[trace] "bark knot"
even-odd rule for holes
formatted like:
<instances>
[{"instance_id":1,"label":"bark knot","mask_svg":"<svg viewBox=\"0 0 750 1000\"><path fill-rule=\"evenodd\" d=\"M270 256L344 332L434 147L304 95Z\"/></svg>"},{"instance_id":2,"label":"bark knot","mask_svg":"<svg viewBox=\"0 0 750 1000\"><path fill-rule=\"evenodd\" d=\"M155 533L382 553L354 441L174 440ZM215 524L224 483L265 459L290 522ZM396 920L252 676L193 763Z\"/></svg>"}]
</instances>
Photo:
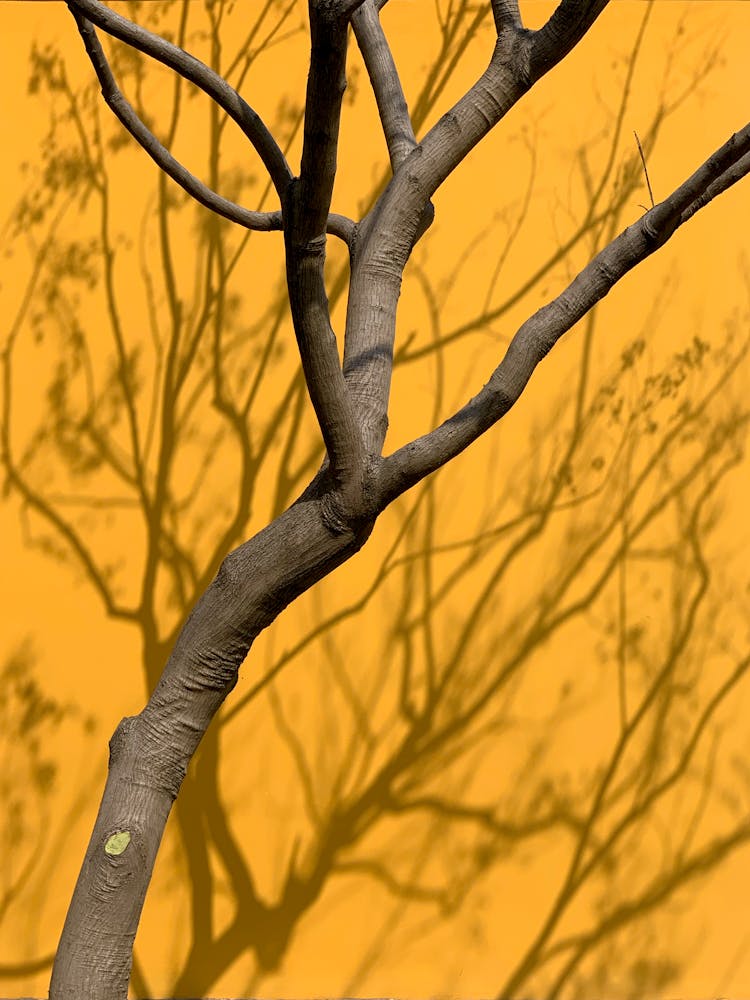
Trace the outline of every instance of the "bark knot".
<instances>
[{"instance_id":1,"label":"bark knot","mask_svg":"<svg viewBox=\"0 0 750 1000\"><path fill-rule=\"evenodd\" d=\"M335 536L340 536L350 531L350 518L338 494L334 492L328 492L320 498L320 508L321 518L328 531Z\"/></svg>"},{"instance_id":2,"label":"bark knot","mask_svg":"<svg viewBox=\"0 0 750 1000\"><path fill-rule=\"evenodd\" d=\"M336 538L350 535L354 551L359 550L371 533L377 515L375 481L376 470L372 459L368 458L361 482L350 489L351 496L343 496L340 490L331 490L323 494L319 500L320 517L325 528Z\"/></svg>"},{"instance_id":3,"label":"bark knot","mask_svg":"<svg viewBox=\"0 0 750 1000\"><path fill-rule=\"evenodd\" d=\"M109 742L109 754L110 766L118 759L127 745L132 734L133 730L137 723L137 717L124 717L118 724Z\"/></svg>"}]
</instances>

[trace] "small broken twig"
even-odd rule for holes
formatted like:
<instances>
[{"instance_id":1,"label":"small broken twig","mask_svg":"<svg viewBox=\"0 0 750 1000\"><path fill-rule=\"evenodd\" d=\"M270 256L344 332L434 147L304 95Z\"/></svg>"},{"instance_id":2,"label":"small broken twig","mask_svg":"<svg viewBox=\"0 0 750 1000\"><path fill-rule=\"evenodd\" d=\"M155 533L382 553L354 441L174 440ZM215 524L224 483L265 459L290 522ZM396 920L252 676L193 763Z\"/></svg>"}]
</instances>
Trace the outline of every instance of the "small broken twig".
<instances>
[{"instance_id":1,"label":"small broken twig","mask_svg":"<svg viewBox=\"0 0 750 1000\"><path fill-rule=\"evenodd\" d=\"M646 163L644 154L639 137L636 131L634 129L634 134L643 167L652 208L656 205L655 204L653 193L651 186Z\"/></svg>"}]
</instances>

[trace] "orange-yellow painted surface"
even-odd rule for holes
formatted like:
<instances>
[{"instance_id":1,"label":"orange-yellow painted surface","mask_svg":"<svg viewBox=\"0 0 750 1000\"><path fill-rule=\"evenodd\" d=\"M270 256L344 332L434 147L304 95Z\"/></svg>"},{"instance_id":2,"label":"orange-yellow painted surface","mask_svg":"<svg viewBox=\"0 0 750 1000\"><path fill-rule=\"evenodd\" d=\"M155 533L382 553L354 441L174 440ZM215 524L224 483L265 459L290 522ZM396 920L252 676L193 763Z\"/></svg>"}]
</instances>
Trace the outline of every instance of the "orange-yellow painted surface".
<instances>
[{"instance_id":1,"label":"orange-yellow painted surface","mask_svg":"<svg viewBox=\"0 0 750 1000\"><path fill-rule=\"evenodd\" d=\"M750 647L747 421L750 181L708 206L556 346L509 417L419 494L395 504L358 557L286 611L252 649L219 727L219 794L193 822L205 831L214 937L233 924L238 879L223 847L231 839L275 920L290 865L303 883L324 843L335 846L321 885L279 949L277 967L258 960L253 926L231 960L195 959L196 976L179 980L192 949L192 882L176 815L169 822L136 944L137 963L152 996L198 996L495 997L527 961L515 996L694 998L750 995L750 944L747 928L750 679L741 667ZM664 197L747 120L749 4L727 0L614 1L578 48L511 112L436 194L436 217L403 281L388 451L444 420L485 382L521 321L563 288L599 247L642 213L649 197L633 131L641 138L655 200ZM11 486L0 507L1 778L0 972L52 954L98 805L111 733L147 696L143 635L134 622L113 620L59 531ZM46 229L12 224L15 206L39 181L40 148L67 92L27 92L31 45L57 47L73 93L92 73L64 3L0 2L3 45L0 182L4 223L0 343L13 339L12 447L36 494L75 526L119 602L131 606L139 597L148 533L133 489L110 467L74 476L75 442L53 433L51 385L72 328L84 335L88 362L63 376L68 406L79 413L91 384L117 392L113 324L102 279L74 286L14 328ZM138 349L137 427L153 469L163 428L153 403L171 330L164 261L158 242L156 168L141 151L108 146L118 127L102 103L79 105L83 135L98 122L104 137L118 319L127 351ZM186 429L170 469L176 505L164 522L201 569L230 516L238 489L239 449L212 404L214 332L209 325L190 369L178 411ZM279 503L292 501L316 466L315 428L302 396L277 411L296 369L292 329L283 315L271 361L250 412L253 448L271 430L242 537L263 526ZM418 129L419 138L482 72L492 48L488 20L454 63L440 55L440 26L458 7L424 0L390 0L382 18L411 107L435 63L438 95ZM254 233L228 282L221 390L240 399L262 362L281 274L281 236ZM291 11L242 79L242 93L288 144L294 170L301 146L292 124L304 93L307 58L302 5ZM353 44L333 209L358 217L388 163L365 70ZM199 322L208 222L188 207L170 212L172 265L183 317ZM250 207L275 207L253 152L230 123L221 139L220 189ZM208 179L208 99L183 96L172 151L197 174ZM148 69L139 93L159 135L167 135L174 91L170 72ZM151 597L161 637L185 615L170 585L167 542ZM97 197L69 206L54 239L99 239ZM260 4L225 3L221 67L227 67ZM100 402L97 412L121 467L133 456L126 415ZM430 740L399 750L415 714L436 687L443 692ZM209 60L206 6L190 0L186 47ZM0 978L2 996L44 995L49 970ZM139 5L137 19L164 7L162 26L176 32L182 3ZM57 149L78 147L77 121L59 118ZM361 799L361 814L345 843L335 817ZM553 5L521 1L527 26L541 26ZM263 46L284 8L272 3L251 48ZM368 782L390 765L394 779L367 798ZM344 330L345 300L333 303L334 328ZM330 241L331 288L343 253ZM255 683L281 665L274 679L251 698ZM602 177L595 218L583 226ZM227 260L242 235L228 234Z\"/></svg>"}]
</instances>

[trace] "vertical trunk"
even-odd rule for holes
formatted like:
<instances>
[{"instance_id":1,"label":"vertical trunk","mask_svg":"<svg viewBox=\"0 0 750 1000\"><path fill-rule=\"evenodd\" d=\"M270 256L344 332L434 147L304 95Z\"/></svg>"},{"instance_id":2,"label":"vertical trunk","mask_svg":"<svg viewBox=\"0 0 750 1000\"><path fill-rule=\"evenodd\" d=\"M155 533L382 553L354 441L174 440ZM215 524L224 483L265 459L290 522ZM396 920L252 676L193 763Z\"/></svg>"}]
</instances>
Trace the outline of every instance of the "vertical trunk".
<instances>
[{"instance_id":1,"label":"vertical trunk","mask_svg":"<svg viewBox=\"0 0 750 1000\"><path fill-rule=\"evenodd\" d=\"M174 795L148 762L143 717L122 719L110 742L109 772L99 812L65 924L53 971L50 994L54 998L126 998L129 983L133 944L149 880Z\"/></svg>"},{"instance_id":2,"label":"vertical trunk","mask_svg":"<svg viewBox=\"0 0 750 1000\"><path fill-rule=\"evenodd\" d=\"M330 496L298 503L225 559L220 571L187 620L153 695L139 716L122 720L110 742L109 772L101 805L64 927L52 975L50 1000L126 1000L132 959L132 947L163 830L190 761L219 706L236 683L237 672L255 637L286 605L358 550L371 530L372 520L360 520L354 527Z\"/></svg>"}]
</instances>

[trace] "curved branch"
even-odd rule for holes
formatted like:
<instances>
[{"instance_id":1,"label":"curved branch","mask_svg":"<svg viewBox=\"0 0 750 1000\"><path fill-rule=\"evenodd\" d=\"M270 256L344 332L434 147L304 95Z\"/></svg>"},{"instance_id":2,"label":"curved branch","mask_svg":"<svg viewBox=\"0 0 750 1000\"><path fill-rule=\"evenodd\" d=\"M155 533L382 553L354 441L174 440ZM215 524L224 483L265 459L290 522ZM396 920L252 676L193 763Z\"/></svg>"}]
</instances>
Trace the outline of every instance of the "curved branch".
<instances>
[{"instance_id":1,"label":"curved branch","mask_svg":"<svg viewBox=\"0 0 750 1000\"><path fill-rule=\"evenodd\" d=\"M533 33L530 57L530 69L534 82L563 59L580 41L608 4L609 0L562 0L544 26Z\"/></svg>"},{"instance_id":2,"label":"curved branch","mask_svg":"<svg viewBox=\"0 0 750 1000\"><path fill-rule=\"evenodd\" d=\"M606 295L625 274L664 244L682 224L711 199L750 172L750 128L749 124L725 143L689 178L667 198L626 229L596 256L560 295L539 310L522 325L513 338L503 359L479 393L439 427L399 449L384 462L383 493L381 501L384 505L458 454L507 413L521 395L536 367L561 337Z\"/></svg>"},{"instance_id":3,"label":"curved branch","mask_svg":"<svg viewBox=\"0 0 750 1000\"><path fill-rule=\"evenodd\" d=\"M348 0L338 4L327 4L322 0L311 0L310 11L311 52L307 88L300 176L290 186L284 208L287 284L294 328L308 390L325 443L334 479L338 487L360 487L364 460L364 447L352 400L341 368L336 338L331 325L329 305L324 281L325 233L335 177L342 98L346 85L347 19Z\"/></svg>"},{"instance_id":4,"label":"curved branch","mask_svg":"<svg viewBox=\"0 0 750 1000\"><path fill-rule=\"evenodd\" d=\"M428 213L431 197L468 154L552 66L559 62L582 38L606 5L606 0L563 0L545 26L536 32L522 28L513 0L508 0L494 7L498 35L490 63L472 87L446 112L405 159L403 164L361 225L359 246L352 271L350 300L358 303L348 316L345 352L345 371L360 417L364 420L367 448L379 454L385 437L393 360L396 308L403 271L415 245L430 221ZM366 315L378 315L378 324L364 321Z\"/></svg>"},{"instance_id":5,"label":"curved branch","mask_svg":"<svg viewBox=\"0 0 750 1000\"><path fill-rule=\"evenodd\" d=\"M249 210L218 194L181 164L147 127L118 87L92 23L75 10L73 12L88 55L101 85L103 99L122 125L159 167L197 202L220 216L249 230L258 231L281 231L283 227L281 211L264 212ZM345 216L331 213L327 222L327 232L338 237L350 246L354 233L354 221Z\"/></svg>"},{"instance_id":6,"label":"curved branch","mask_svg":"<svg viewBox=\"0 0 750 1000\"><path fill-rule=\"evenodd\" d=\"M344 215L336 213L329 213L325 231L330 235L334 235L351 247L356 229L354 221L348 217Z\"/></svg>"},{"instance_id":7,"label":"curved branch","mask_svg":"<svg viewBox=\"0 0 750 1000\"><path fill-rule=\"evenodd\" d=\"M143 122L117 86L104 52L92 24L77 11L73 9L73 15L76 21L88 55L101 85L103 98L120 122L159 167L199 203L219 215L248 229L261 231L282 230L282 212L256 212L248 210L221 196L206 185L175 159Z\"/></svg>"},{"instance_id":8,"label":"curved branch","mask_svg":"<svg viewBox=\"0 0 750 1000\"><path fill-rule=\"evenodd\" d=\"M391 50L379 19L375 0L365 0L352 17L352 25L372 86L385 136L392 168L394 171L417 144L405 98Z\"/></svg>"},{"instance_id":9,"label":"curved branch","mask_svg":"<svg viewBox=\"0 0 750 1000\"><path fill-rule=\"evenodd\" d=\"M178 47L107 8L97 0L67 0L72 14L85 17L102 30L123 42L169 67L209 95L238 125L257 151L273 182L282 204L285 199L287 186L293 175L281 150L265 124L257 113L223 78L201 61Z\"/></svg>"}]
</instances>

